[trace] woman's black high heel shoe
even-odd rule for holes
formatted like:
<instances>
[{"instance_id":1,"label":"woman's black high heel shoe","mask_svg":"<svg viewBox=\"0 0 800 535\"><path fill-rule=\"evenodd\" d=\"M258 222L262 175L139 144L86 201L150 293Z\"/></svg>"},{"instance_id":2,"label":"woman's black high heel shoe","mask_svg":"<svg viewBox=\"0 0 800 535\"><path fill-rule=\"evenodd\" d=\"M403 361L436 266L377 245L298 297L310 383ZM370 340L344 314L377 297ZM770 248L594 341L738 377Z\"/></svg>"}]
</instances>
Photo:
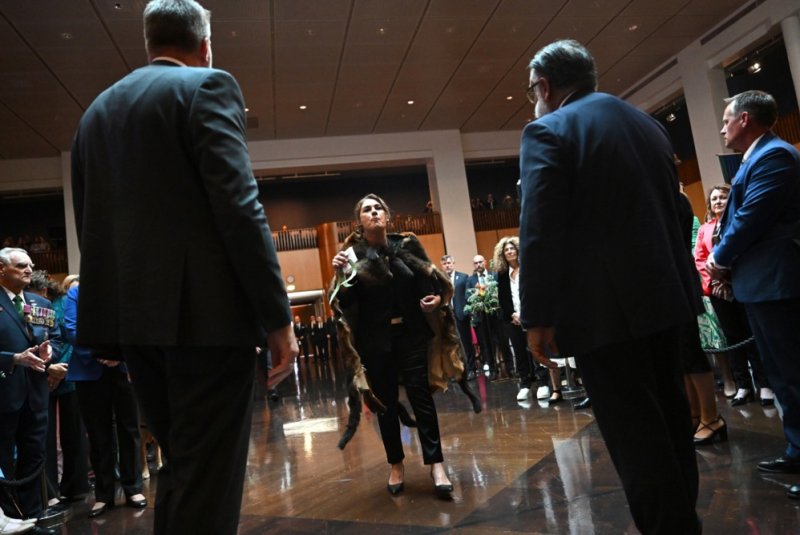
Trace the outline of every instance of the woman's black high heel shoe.
<instances>
[{"instance_id":1,"label":"woman's black high heel shoe","mask_svg":"<svg viewBox=\"0 0 800 535\"><path fill-rule=\"evenodd\" d=\"M468 398L472 405L474 413L479 413L482 411L482 407L480 399L474 392L469 385L465 374L458 382L459 385L463 392Z\"/></svg>"},{"instance_id":2,"label":"woman's black high heel shoe","mask_svg":"<svg viewBox=\"0 0 800 535\"><path fill-rule=\"evenodd\" d=\"M694 437L694 445L706 445L711 444L716 441L723 442L728 440L727 431L727 424L725 420L722 416L718 416L715 420L707 424L701 422L697 432L703 429L707 429L711 430L711 434L703 438ZM723 425L716 429L711 428L711 424L721 421Z\"/></svg>"},{"instance_id":3,"label":"woman's black high heel shoe","mask_svg":"<svg viewBox=\"0 0 800 535\"><path fill-rule=\"evenodd\" d=\"M434 481L434 485L435 491L437 498L444 500L448 500L452 499L452 493L454 488L452 483L445 484L441 484L437 485L434 477L432 472L431 477Z\"/></svg>"},{"instance_id":4,"label":"woman's black high heel shoe","mask_svg":"<svg viewBox=\"0 0 800 535\"><path fill-rule=\"evenodd\" d=\"M387 483L387 489L389 493L393 496L397 496L398 494L404 490L404 482L399 482L401 483L393 484Z\"/></svg>"}]
</instances>

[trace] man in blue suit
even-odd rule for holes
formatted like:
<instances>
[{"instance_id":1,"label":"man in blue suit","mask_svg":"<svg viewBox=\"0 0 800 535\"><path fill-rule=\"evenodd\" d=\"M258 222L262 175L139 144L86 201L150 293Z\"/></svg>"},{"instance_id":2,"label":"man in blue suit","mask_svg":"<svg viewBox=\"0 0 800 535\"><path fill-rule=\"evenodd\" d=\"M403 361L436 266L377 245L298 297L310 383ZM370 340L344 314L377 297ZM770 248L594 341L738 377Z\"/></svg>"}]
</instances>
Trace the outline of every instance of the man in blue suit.
<instances>
[{"instance_id":1,"label":"man in blue suit","mask_svg":"<svg viewBox=\"0 0 800 535\"><path fill-rule=\"evenodd\" d=\"M442 269L449 278L454 288L453 298L451 304L456 318L457 328L466 357L465 370L468 379L473 379L476 373L475 366L475 357L471 334L470 317L463 311L466 304L466 293L468 274L455 270L455 261L451 255L447 254L441 257L440 261Z\"/></svg>"},{"instance_id":2,"label":"man in blue suit","mask_svg":"<svg viewBox=\"0 0 800 535\"><path fill-rule=\"evenodd\" d=\"M773 134L770 130L777 120L777 106L772 96L760 91L746 91L726 100L728 104L724 112L722 133L727 147L744 153L743 161L732 182L727 208L720 225L720 241L708 259L709 272L723 292L729 278L734 297L744 304L768 379L783 410L783 426L788 445L783 455L775 459L759 462L758 469L763 472L800 473L800 361L797 354L800 342L800 154L796 149ZM800 498L800 486L792 486L789 497Z\"/></svg>"},{"instance_id":3,"label":"man in blue suit","mask_svg":"<svg viewBox=\"0 0 800 535\"><path fill-rule=\"evenodd\" d=\"M9 479L23 479L34 474L45 463L49 391L47 377L52 354L59 349L60 336L55 324L55 315L50 301L36 294L22 291L30 283L33 265L26 251L15 248L3 248L0 252L0 469ZM42 501L39 477L17 489L16 496L23 517L34 518L47 506ZM16 508L10 501L4 489L0 489L0 504L5 514L13 517L18 515ZM55 533L47 528L35 526L33 533ZM13 457L16 449L16 463Z\"/></svg>"},{"instance_id":4,"label":"man in blue suit","mask_svg":"<svg viewBox=\"0 0 800 535\"><path fill-rule=\"evenodd\" d=\"M698 488L698 475L689 409L684 388L678 348L679 327L695 318L700 306L695 280L697 276L683 241L678 217L680 194L672 147L665 129L653 118L611 95L595 92L597 77L593 57L576 41L557 41L539 50L530 63L529 99L534 102L537 119L523 129L520 152L522 205L520 231L520 263L521 323L527 330L529 345L537 361L551 368L555 365L546 354L575 356L600 429L621 480L637 527L643 534L699 533L702 527L695 511Z\"/></svg>"},{"instance_id":5,"label":"man in blue suit","mask_svg":"<svg viewBox=\"0 0 800 535\"><path fill-rule=\"evenodd\" d=\"M156 535L179 533L226 535L237 533L249 441L257 346L267 346L276 361L292 361L297 353L289 305L267 219L260 202L247 148L244 101L238 85L229 73L212 68L210 13L193 0L152 0L144 9L144 33L149 65L135 70L100 94L81 119L72 148L73 201L81 253L81 284L77 344L114 355L123 354L143 413L168 461L159 477L154 516Z\"/></svg>"}]
</instances>

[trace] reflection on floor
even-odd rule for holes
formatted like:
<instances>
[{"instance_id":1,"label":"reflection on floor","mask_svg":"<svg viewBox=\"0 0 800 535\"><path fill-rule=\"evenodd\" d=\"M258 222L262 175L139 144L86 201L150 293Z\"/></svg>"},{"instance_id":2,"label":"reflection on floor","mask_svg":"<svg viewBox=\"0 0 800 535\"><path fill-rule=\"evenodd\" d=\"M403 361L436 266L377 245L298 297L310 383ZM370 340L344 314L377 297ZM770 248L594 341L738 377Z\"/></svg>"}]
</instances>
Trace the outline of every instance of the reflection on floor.
<instances>
[{"instance_id":1,"label":"reflection on floor","mask_svg":"<svg viewBox=\"0 0 800 535\"><path fill-rule=\"evenodd\" d=\"M267 402L258 388L240 530L242 535L271 534L407 534L458 533L468 535L501 533L600 534L635 533L623 493L590 410L575 411L567 401L551 406L535 400L516 402L517 385L510 380L492 382L481 376L474 382L484 403L484 411L476 415L458 388L436 396L442 431L445 462L455 488L453 501L447 502L436 499L428 472L423 465L415 432L404 428L403 438L406 451L405 491L393 499L385 489L388 472L375 418L367 412L353 441L342 452L335 447L347 415L343 370L337 359L324 363L312 357L298 360L295 373L280 386L280 402ZM800 534L800 504L785 498L786 487L800 481L800 477L762 475L754 469L756 461L780 454L784 447L777 410L752 403L732 409L721 396L718 404L730 427L729 442L697 449L702 481L698 509L704 519L705 534ZM154 494L158 479L156 474L144 487L151 504L144 512L120 507L93 521L85 518L92 499L73 506L73 518L62 529L63 535L115 534L134 535L151 533Z\"/></svg>"}]
</instances>

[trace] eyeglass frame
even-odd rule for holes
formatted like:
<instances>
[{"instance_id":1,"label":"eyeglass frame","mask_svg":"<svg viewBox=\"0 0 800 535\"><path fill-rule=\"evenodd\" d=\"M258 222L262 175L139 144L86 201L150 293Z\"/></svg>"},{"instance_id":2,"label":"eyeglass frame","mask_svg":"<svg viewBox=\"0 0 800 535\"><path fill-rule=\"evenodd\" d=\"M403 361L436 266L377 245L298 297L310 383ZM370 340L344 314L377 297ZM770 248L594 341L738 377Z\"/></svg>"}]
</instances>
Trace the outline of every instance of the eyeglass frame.
<instances>
[{"instance_id":1,"label":"eyeglass frame","mask_svg":"<svg viewBox=\"0 0 800 535\"><path fill-rule=\"evenodd\" d=\"M529 85L526 90L526 97L531 104L537 104L538 98L535 94L534 90L536 86L540 84L543 78L539 78L537 81Z\"/></svg>"}]
</instances>

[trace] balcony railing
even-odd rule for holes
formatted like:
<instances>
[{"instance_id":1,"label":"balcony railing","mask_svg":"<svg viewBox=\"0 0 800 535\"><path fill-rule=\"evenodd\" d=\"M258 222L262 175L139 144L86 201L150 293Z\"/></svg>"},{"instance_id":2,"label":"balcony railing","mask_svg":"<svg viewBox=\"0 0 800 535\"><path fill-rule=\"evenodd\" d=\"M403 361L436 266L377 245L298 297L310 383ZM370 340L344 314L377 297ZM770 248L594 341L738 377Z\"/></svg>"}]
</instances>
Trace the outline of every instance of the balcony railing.
<instances>
[{"instance_id":1,"label":"balcony railing","mask_svg":"<svg viewBox=\"0 0 800 535\"><path fill-rule=\"evenodd\" d=\"M36 270L46 270L49 274L64 273L68 273L68 265L66 249L55 249L45 252L28 252L34 265Z\"/></svg>"},{"instance_id":2,"label":"balcony railing","mask_svg":"<svg viewBox=\"0 0 800 535\"><path fill-rule=\"evenodd\" d=\"M519 227L520 210L517 206L512 208L505 208L492 210L482 209L472 210L474 229L476 231L485 231Z\"/></svg>"},{"instance_id":3,"label":"balcony railing","mask_svg":"<svg viewBox=\"0 0 800 535\"><path fill-rule=\"evenodd\" d=\"M388 232L412 232L418 235L435 234L442 233L441 217L438 212L429 212L431 213L396 215L389 221ZM342 242L355 230L356 222L350 220L336 221L338 241Z\"/></svg>"},{"instance_id":4,"label":"balcony railing","mask_svg":"<svg viewBox=\"0 0 800 535\"><path fill-rule=\"evenodd\" d=\"M288 251L317 248L317 233L315 228L302 228L298 229L284 230L271 232L277 251Z\"/></svg>"}]
</instances>

